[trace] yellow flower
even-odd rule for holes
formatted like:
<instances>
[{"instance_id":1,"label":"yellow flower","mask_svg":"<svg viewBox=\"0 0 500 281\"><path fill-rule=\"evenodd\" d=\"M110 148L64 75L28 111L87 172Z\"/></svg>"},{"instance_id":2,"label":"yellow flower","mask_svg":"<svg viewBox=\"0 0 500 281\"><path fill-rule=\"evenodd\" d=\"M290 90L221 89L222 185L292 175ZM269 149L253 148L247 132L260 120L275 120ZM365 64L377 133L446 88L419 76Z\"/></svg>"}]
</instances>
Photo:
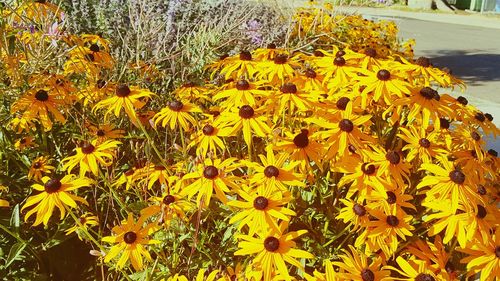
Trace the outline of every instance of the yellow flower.
<instances>
[{"instance_id":1,"label":"yellow flower","mask_svg":"<svg viewBox=\"0 0 500 281\"><path fill-rule=\"evenodd\" d=\"M106 120L108 116L112 111L117 118L120 114L122 107L130 119L132 123L137 124L138 120L136 109L142 108L145 104L144 99L148 99L154 94L147 90L139 88L135 86L130 87L124 84L120 84L116 86L115 92L115 96L105 99L99 102L93 107L93 111L103 108L108 108L104 116Z\"/></svg>"},{"instance_id":2,"label":"yellow flower","mask_svg":"<svg viewBox=\"0 0 500 281\"><path fill-rule=\"evenodd\" d=\"M75 148L76 155L67 157L62 160L63 165L62 169L70 173L78 164L79 166L80 176L84 176L89 171L96 176L98 176L99 170L99 166L109 166L112 164L116 149L121 142L110 140L97 144L97 139L90 142L85 142L79 147Z\"/></svg>"},{"instance_id":3,"label":"yellow flower","mask_svg":"<svg viewBox=\"0 0 500 281\"><path fill-rule=\"evenodd\" d=\"M155 120L155 125L160 123L162 127L166 127L168 123L170 129L173 130L180 126L184 131L188 131L190 129L190 125L194 126L199 122L190 114L195 113L202 113L201 109L191 104L187 103L185 104L180 101L176 100L171 102L153 117Z\"/></svg>"},{"instance_id":4,"label":"yellow flower","mask_svg":"<svg viewBox=\"0 0 500 281\"><path fill-rule=\"evenodd\" d=\"M230 128L229 135L235 135L242 130L243 132L243 138L246 144L250 146L252 142L252 138L253 134L259 137L266 138L271 131L271 129L268 124L269 120L266 114L263 113L264 107L254 109L251 105L244 105L239 108L234 107L227 111L221 113L221 114L214 124Z\"/></svg>"},{"instance_id":5,"label":"yellow flower","mask_svg":"<svg viewBox=\"0 0 500 281\"><path fill-rule=\"evenodd\" d=\"M242 79L234 83L229 84L228 87L219 91L215 91L213 98L214 101L218 101L222 99L227 99L220 103L221 106L228 107L242 106L246 104L251 106L255 106L259 100L270 95L269 91L259 89L263 83L262 81L252 83L247 80Z\"/></svg>"},{"instance_id":6,"label":"yellow flower","mask_svg":"<svg viewBox=\"0 0 500 281\"><path fill-rule=\"evenodd\" d=\"M426 280L443 281L447 280L440 274L435 274L432 267L428 266L424 261L418 260L411 260L407 261L403 257L399 256L395 259L397 263L401 269L401 270L391 266L387 266L386 268L395 271L404 278L385 277L383 281L402 280L408 281L421 280Z\"/></svg>"},{"instance_id":7,"label":"yellow flower","mask_svg":"<svg viewBox=\"0 0 500 281\"><path fill-rule=\"evenodd\" d=\"M19 139L15 142L14 146L16 150L23 150L27 148L36 146L36 143L34 142L34 138L30 136L26 136L28 137L23 137Z\"/></svg>"},{"instance_id":8,"label":"yellow flower","mask_svg":"<svg viewBox=\"0 0 500 281\"><path fill-rule=\"evenodd\" d=\"M137 271L142 270L144 264L143 260L143 256L148 260L152 261L152 259L148 251L145 247L145 245L157 244L162 243L157 240L149 239L148 236L157 230L155 224L151 223L143 227L145 217L140 217L135 223L132 214L128 214L127 220L122 221L121 225L113 227L112 232L116 235L103 237L101 241L115 244L106 255L104 261L108 263L120 254L121 255L116 264L117 269L123 268L128 260L130 259L133 268Z\"/></svg>"},{"instance_id":9,"label":"yellow flower","mask_svg":"<svg viewBox=\"0 0 500 281\"><path fill-rule=\"evenodd\" d=\"M186 212L191 210L194 208L193 204L183 199L182 195L175 192L171 191L165 194L160 197L152 197L151 201L158 203L147 207L141 210L141 215L147 218L153 216L160 215L159 222L164 224L168 227L175 218L179 218L185 220L187 219Z\"/></svg>"},{"instance_id":10,"label":"yellow flower","mask_svg":"<svg viewBox=\"0 0 500 281\"><path fill-rule=\"evenodd\" d=\"M188 148L192 147L196 147L196 154L204 158L208 153L212 153L215 155L226 150L226 146L223 141L222 137L228 136L228 129L223 127L218 127L212 123L207 123L199 130L194 134L192 134L192 141L189 143Z\"/></svg>"},{"instance_id":11,"label":"yellow flower","mask_svg":"<svg viewBox=\"0 0 500 281\"><path fill-rule=\"evenodd\" d=\"M279 231L272 229L270 231L258 234L258 238L247 235L238 235L237 238L243 240L238 243L239 250L235 252L235 256L242 255L256 255L252 261L252 264L257 264L261 266L263 273L263 280L271 280L272 273L275 271L281 275L287 280L291 280L285 261L303 270L304 269L300 262L295 258L303 258L310 259L315 257L312 254L295 248L296 243L292 240L307 233L307 230L300 230L286 233L284 232L289 224L281 223Z\"/></svg>"},{"instance_id":12,"label":"yellow flower","mask_svg":"<svg viewBox=\"0 0 500 281\"><path fill-rule=\"evenodd\" d=\"M76 233L79 239L82 240L83 235L82 234L83 230L87 230L90 227L97 226L99 223L98 217L90 213L85 213L78 218L78 222L75 222L75 225L65 231L66 235L70 235L72 233Z\"/></svg>"},{"instance_id":13,"label":"yellow flower","mask_svg":"<svg viewBox=\"0 0 500 281\"><path fill-rule=\"evenodd\" d=\"M374 95L373 99L376 103L382 97L385 104L390 105L395 96L402 98L406 94L410 94L411 90L410 89L411 85L402 78L400 73L393 71L391 74L390 66L384 66L379 68L374 67L374 71L365 71L365 76L359 76L357 79L361 84L366 86L363 90L361 94L365 94L373 91Z\"/></svg>"},{"instance_id":14,"label":"yellow flower","mask_svg":"<svg viewBox=\"0 0 500 281\"><path fill-rule=\"evenodd\" d=\"M239 222L238 229L241 230L247 224L249 228L248 234L252 236L257 232L266 232L270 228L279 231L277 220L289 221L291 216L296 216L295 212L285 207L284 207L291 199L291 195L289 191L284 192L270 189L263 189L247 192L241 189L237 192L245 201L234 200L227 203L230 206L245 209L235 215L230 219L229 223L234 223Z\"/></svg>"},{"instance_id":15,"label":"yellow flower","mask_svg":"<svg viewBox=\"0 0 500 281\"><path fill-rule=\"evenodd\" d=\"M50 173L56 168L48 164L50 163L50 159L46 156L41 156L37 158L32 162L30 169L28 173L28 179L33 179L36 181L40 181L42 177L42 173L50 174Z\"/></svg>"},{"instance_id":16,"label":"yellow flower","mask_svg":"<svg viewBox=\"0 0 500 281\"><path fill-rule=\"evenodd\" d=\"M27 199L21 210L23 210L36 204L34 208L27 212L25 216L25 221L27 221L30 216L36 213L36 219L33 225L36 226L43 222L44 225L47 225L55 207L59 208L61 221L65 216L67 207L78 208L77 202L79 202L88 205L86 200L70 193L70 192L82 187L90 186L93 182L91 180L83 177L77 178L73 175L65 175L62 179L45 177L42 178L43 185L39 184L32 184L33 189L42 192L36 195L31 196Z\"/></svg>"},{"instance_id":17,"label":"yellow flower","mask_svg":"<svg viewBox=\"0 0 500 281\"><path fill-rule=\"evenodd\" d=\"M196 180L184 188L181 192L182 195L188 195L188 199L198 193L196 201L199 207L205 207L209 206L211 197L214 191L218 199L224 203L227 203L226 193L230 191L230 187L236 190L238 186L236 182L237 177L230 175L231 172L239 166L235 164L236 158L229 158L223 161L220 159L210 159L206 158L203 163L197 165L194 171L183 176L183 181L192 179Z\"/></svg>"},{"instance_id":18,"label":"yellow flower","mask_svg":"<svg viewBox=\"0 0 500 281\"><path fill-rule=\"evenodd\" d=\"M49 132L52 128L52 121L50 120L49 113L58 121L64 124L66 122L66 118L61 113L58 108L66 103L58 94L42 89L37 90L31 90L12 105L11 110L11 114L22 110L23 114L23 117L31 119L39 120L42 124L45 130Z\"/></svg>"},{"instance_id":19,"label":"yellow flower","mask_svg":"<svg viewBox=\"0 0 500 281\"><path fill-rule=\"evenodd\" d=\"M381 269L382 265L382 259L380 256L369 263L369 260L367 256L361 252L359 252L353 247L349 245L350 252L346 250L343 250L343 254L338 255L342 260L342 262L333 262L333 266L334 265L338 266L341 270L338 274L339 278L344 280L361 281L365 281L370 280L377 281L381 280L386 277L390 276L390 272L387 270Z\"/></svg>"},{"instance_id":20,"label":"yellow flower","mask_svg":"<svg viewBox=\"0 0 500 281\"><path fill-rule=\"evenodd\" d=\"M500 227L497 226L495 230L488 240L484 242L480 242L478 241L472 244L470 248L459 249L460 251L466 253L468 256L460 260L461 263L467 263L467 270L469 270L468 276L472 275L476 273L480 273L480 281L494 280L490 278L495 276L495 280L500 274Z\"/></svg>"}]
</instances>

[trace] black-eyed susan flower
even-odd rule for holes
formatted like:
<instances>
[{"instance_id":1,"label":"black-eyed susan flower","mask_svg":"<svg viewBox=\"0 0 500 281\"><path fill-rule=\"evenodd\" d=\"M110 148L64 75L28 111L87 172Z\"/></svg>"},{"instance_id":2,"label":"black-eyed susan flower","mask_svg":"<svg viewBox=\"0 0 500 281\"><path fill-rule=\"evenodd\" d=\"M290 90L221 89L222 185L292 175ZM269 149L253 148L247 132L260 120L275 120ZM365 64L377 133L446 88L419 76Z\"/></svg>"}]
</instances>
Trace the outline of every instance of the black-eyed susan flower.
<instances>
[{"instance_id":1,"label":"black-eyed susan flower","mask_svg":"<svg viewBox=\"0 0 500 281\"><path fill-rule=\"evenodd\" d=\"M272 60L261 62L257 65L260 70L257 76L258 79L262 79L268 81L272 84L282 84L287 79L295 76L295 68L299 68L301 66L297 61L297 57L289 57L289 55L285 53L279 53L274 56Z\"/></svg>"},{"instance_id":2,"label":"black-eyed susan flower","mask_svg":"<svg viewBox=\"0 0 500 281\"><path fill-rule=\"evenodd\" d=\"M496 227L496 229L487 241L473 243L469 248L460 249L460 251L468 255L468 256L460 260L461 263L467 263L468 276L472 275L476 273L480 273L480 281L494 280L490 277L496 277L500 276L500 227Z\"/></svg>"},{"instance_id":3,"label":"black-eyed susan flower","mask_svg":"<svg viewBox=\"0 0 500 281\"><path fill-rule=\"evenodd\" d=\"M36 158L36 159L32 161L30 169L28 173L28 179L32 179L36 181L40 181L42 178L43 174L50 174L55 168L54 166L48 165L50 164L50 160L48 156L41 156Z\"/></svg>"},{"instance_id":4,"label":"black-eyed susan flower","mask_svg":"<svg viewBox=\"0 0 500 281\"><path fill-rule=\"evenodd\" d=\"M253 82L246 80L242 79L235 82L230 83L229 87L219 91L215 91L212 98L214 101L218 101L224 99L224 101L220 102L220 105L226 107L236 107L245 105L256 106L258 100L259 100L270 95L270 92L265 90L260 89L263 85L262 81L257 82Z\"/></svg>"},{"instance_id":5,"label":"black-eyed susan flower","mask_svg":"<svg viewBox=\"0 0 500 281\"><path fill-rule=\"evenodd\" d=\"M342 261L336 262L332 262L332 264L339 267L340 269L338 276L341 280L366 281L370 280L373 281L377 281L381 280L386 277L390 276L390 272L382 268L382 259L383 258L379 257L370 262L368 257L363 253L356 250L353 246L349 245L349 250L343 250L343 254L338 255Z\"/></svg>"},{"instance_id":6,"label":"black-eyed susan flower","mask_svg":"<svg viewBox=\"0 0 500 281\"><path fill-rule=\"evenodd\" d=\"M270 126L268 125L269 119L267 115L262 112L266 109L264 107L256 108L255 109L249 105L244 105L238 108L234 107L222 113L217 119L215 123L218 126L222 126L230 128L229 134L234 135L242 131L245 143L249 146L252 144L252 139L253 135L265 138L270 134L271 130Z\"/></svg>"},{"instance_id":7,"label":"black-eyed susan flower","mask_svg":"<svg viewBox=\"0 0 500 281\"><path fill-rule=\"evenodd\" d=\"M368 238L367 245L372 252L381 249L386 256L392 256L396 251L399 244L399 239L405 241L407 236L413 236L412 230L415 228L410 223L413 218L411 215L407 215L404 211L393 208L389 213L379 210L371 210L370 215L374 216L376 220L370 222L370 228L364 231L368 232Z\"/></svg>"},{"instance_id":8,"label":"black-eyed susan flower","mask_svg":"<svg viewBox=\"0 0 500 281\"><path fill-rule=\"evenodd\" d=\"M403 257L399 256L396 259L396 263L399 265L400 269L391 266L387 266L386 268L396 272L404 277L387 277L382 280L388 280L421 281L442 281L446 280L442 275L434 273L433 268L428 266L424 261L418 260L412 260L406 261Z\"/></svg>"},{"instance_id":9,"label":"black-eyed susan flower","mask_svg":"<svg viewBox=\"0 0 500 281\"><path fill-rule=\"evenodd\" d=\"M421 240L421 238L407 248L408 252L415 256L418 259L426 262L426 263L429 268L433 267L436 269L432 270L436 273L440 271L443 276L448 278L445 280L455 280L456 276L456 268L453 263L451 253L447 251L445 246L442 241L441 237L438 235L434 237L434 242Z\"/></svg>"},{"instance_id":10,"label":"black-eyed susan flower","mask_svg":"<svg viewBox=\"0 0 500 281\"><path fill-rule=\"evenodd\" d=\"M377 146L371 146L373 150L368 152L370 154L370 158L373 159L373 163L378 166L377 173L378 176L382 176L390 182L394 182L401 188L405 188L405 180L410 183L409 178L411 164L407 163L402 155L399 151L391 150L385 150L384 148Z\"/></svg>"},{"instance_id":11,"label":"black-eyed susan flower","mask_svg":"<svg viewBox=\"0 0 500 281\"><path fill-rule=\"evenodd\" d=\"M102 237L102 242L112 243L114 244L106 255L104 260L107 264L109 262L119 255L121 255L116 264L117 269L123 268L129 259L134 269L138 271L142 269L144 264L143 257L151 261L152 259L145 245L157 244L161 243L160 241L148 238L148 236L156 230L156 226L153 222L143 227L145 218L141 217L135 222L132 214L128 214L127 220L122 221L120 225L113 227L112 231L115 235L111 236Z\"/></svg>"},{"instance_id":12,"label":"black-eyed susan flower","mask_svg":"<svg viewBox=\"0 0 500 281\"><path fill-rule=\"evenodd\" d=\"M93 137L97 138L97 139L99 143L112 139L118 139L123 137L125 133L125 131L120 129L115 128L112 124L101 124L97 125L89 125L88 128L90 132Z\"/></svg>"},{"instance_id":13,"label":"black-eyed susan flower","mask_svg":"<svg viewBox=\"0 0 500 281\"><path fill-rule=\"evenodd\" d=\"M58 94L44 89L37 89L29 91L12 105L11 109L11 113L22 112L24 117L40 121L46 131L50 131L52 128L52 122L50 116L51 114L57 122L65 123L66 119L63 114L59 110L59 108L64 106L65 102Z\"/></svg>"},{"instance_id":14,"label":"black-eyed susan flower","mask_svg":"<svg viewBox=\"0 0 500 281\"><path fill-rule=\"evenodd\" d=\"M272 146L273 150L283 151L287 153L291 160L301 162L300 167L302 172L306 172L311 163L309 162L314 161L316 165L320 165L322 161L324 150L323 146L320 144L318 139L310 135L309 129L302 129L300 133L294 135L286 131L287 138L279 142Z\"/></svg>"},{"instance_id":15,"label":"black-eyed susan flower","mask_svg":"<svg viewBox=\"0 0 500 281\"><path fill-rule=\"evenodd\" d=\"M9 123L9 127L18 134L22 133L23 132L29 132L29 131L34 129L35 125L27 114L21 114L23 115L16 116L12 119L11 119Z\"/></svg>"},{"instance_id":16,"label":"black-eyed susan flower","mask_svg":"<svg viewBox=\"0 0 500 281\"><path fill-rule=\"evenodd\" d=\"M298 268L303 269L303 267L297 259L300 258L310 259L314 257L313 255L303 250L295 249L296 243L292 240L307 233L307 230L301 230L285 233L287 225L285 222L280 225L280 231L273 230L259 234L257 238L247 235L238 235L237 238L241 240L238 244L239 250L235 252L235 255L257 255L252 259L252 264L258 264L261 266L263 273L263 280L271 280L272 273L275 271L282 275L286 280L290 280L289 272L285 262L289 263Z\"/></svg>"},{"instance_id":17,"label":"black-eyed susan flower","mask_svg":"<svg viewBox=\"0 0 500 281\"><path fill-rule=\"evenodd\" d=\"M410 87L412 86L401 76L401 73L390 71L391 68L387 66L379 67L374 67L374 71L364 71L365 76L358 76L359 83L360 83L366 87L362 90L362 94L370 92L374 92L373 100L377 103L381 97L385 103L385 104L390 105L395 96L402 98L406 94L410 94L411 92Z\"/></svg>"},{"instance_id":18,"label":"black-eyed susan flower","mask_svg":"<svg viewBox=\"0 0 500 281\"><path fill-rule=\"evenodd\" d=\"M369 126L371 123L370 119L372 115L362 115L360 116L353 114L352 103L348 103L344 111L341 112L341 119L337 122L329 122L329 120L324 120L317 118L311 119L312 122L325 129L317 132L317 134L320 138L325 139L328 149L326 156L327 158L332 159L338 155L344 155L348 149L348 146L351 145L358 150L362 150L369 143L374 143L375 139L363 132L361 126Z\"/></svg>"},{"instance_id":19,"label":"black-eyed susan flower","mask_svg":"<svg viewBox=\"0 0 500 281\"><path fill-rule=\"evenodd\" d=\"M148 218L154 216L159 216L158 221L168 227L174 219L178 218L182 220L186 220L188 218L185 213L195 208L193 204L183 198L184 197L177 192L172 191L164 194L160 197L154 197L150 198L150 201L154 202L154 205L149 206L141 210L141 215Z\"/></svg>"},{"instance_id":20,"label":"black-eyed susan flower","mask_svg":"<svg viewBox=\"0 0 500 281\"><path fill-rule=\"evenodd\" d=\"M286 191L288 186L295 186L304 187L305 185L302 181L304 177L299 174L294 172L294 169L301 163L298 161L289 161L287 153L282 153L275 155L270 145L266 149L266 155L259 155L262 165L251 161L246 161L247 166L251 168L253 172L249 178L251 185L256 187L260 192L264 192L263 189L270 190L277 190Z\"/></svg>"},{"instance_id":21,"label":"black-eyed susan flower","mask_svg":"<svg viewBox=\"0 0 500 281\"><path fill-rule=\"evenodd\" d=\"M83 142L81 146L75 148L76 154L72 156L65 157L62 161L63 164L62 169L70 173L78 164L80 175L85 176L87 172L91 172L93 175L97 176L99 172L99 167L102 166L106 167L111 165L115 156L115 151L121 142L112 140L108 140L98 144L96 139L90 142Z\"/></svg>"},{"instance_id":22,"label":"black-eyed susan flower","mask_svg":"<svg viewBox=\"0 0 500 281\"><path fill-rule=\"evenodd\" d=\"M340 200L345 206L341 208L339 213L336 218L343 221L343 222L348 224L348 227L352 228L353 231L362 228L367 227L369 222L369 213L370 209L363 205L364 204L357 203L352 200L340 199Z\"/></svg>"},{"instance_id":23,"label":"black-eyed susan flower","mask_svg":"<svg viewBox=\"0 0 500 281\"><path fill-rule=\"evenodd\" d=\"M310 275L306 273L305 272L304 276L307 281L337 281L341 280L338 275L338 274L334 269L332 262L328 260L324 260L323 265L324 263L325 272L323 273L317 270L314 271L313 276Z\"/></svg>"},{"instance_id":24,"label":"black-eyed susan flower","mask_svg":"<svg viewBox=\"0 0 500 281\"><path fill-rule=\"evenodd\" d=\"M197 165L194 171L183 176L183 181L190 180L195 180L180 191L182 195L188 195L188 199L197 194L197 198L196 200L199 207L205 207L209 206L212 195L214 191L217 198L225 204L227 201L226 193L231 191L229 188L236 190L239 188L237 182L237 177L230 175L232 171L237 168L239 164L236 163L236 158L229 158L224 160L220 159L210 159L206 158L204 162Z\"/></svg>"},{"instance_id":25,"label":"black-eyed susan flower","mask_svg":"<svg viewBox=\"0 0 500 281\"><path fill-rule=\"evenodd\" d=\"M238 229L241 230L245 225L249 226L248 235L252 236L257 232L267 232L268 228L272 228L276 231L279 231L278 224L278 220L289 221L291 216L297 215L295 212L285 207L291 199L291 195L290 192L277 191L272 189L259 189L248 192L240 188L236 193L245 201L234 200L227 203L230 206L238 208L243 210L236 214L230 219L229 223L234 223L239 222Z\"/></svg>"},{"instance_id":26,"label":"black-eyed susan flower","mask_svg":"<svg viewBox=\"0 0 500 281\"><path fill-rule=\"evenodd\" d=\"M252 54L248 51L244 50L237 55L227 58L227 61L222 69L221 68L220 74L224 76L227 81L231 77L234 79L241 79L239 78L249 79L253 77L259 70L257 66L257 62L252 58Z\"/></svg>"},{"instance_id":27,"label":"black-eyed susan flower","mask_svg":"<svg viewBox=\"0 0 500 281\"><path fill-rule=\"evenodd\" d=\"M405 128L401 127L399 130L403 133L397 136L408 143L402 149L402 151L408 151L406 158L407 161L410 162L418 156L421 162L426 163L432 163L433 159L438 155L446 155L448 152L444 148L444 144L438 137L438 133L434 131L429 133L421 127L409 126L409 128Z\"/></svg>"},{"instance_id":28,"label":"black-eyed susan flower","mask_svg":"<svg viewBox=\"0 0 500 281\"><path fill-rule=\"evenodd\" d=\"M202 113L201 109L192 104L188 103L184 103L178 100L170 101L167 106L163 108L153 117L154 119L155 125L161 124L162 127L166 127L168 125L171 130L173 130L179 127L185 131L189 131L190 127L196 125L197 123L196 119L191 115L194 113Z\"/></svg>"},{"instance_id":29,"label":"black-eyed susan flower","mask_svg":"<svg viewBox=\"0 0 500 281\"><path fill-rule=\"evenodd\" d=\"M26 213L25 218L26 222L32 215L36 213L36 218L33 225L35 226L41 224L47 225L49 220L53 213L55 206L59 209L61 221L65 217L68 206L74 208L78 208L77 202L84 204L88 204L85 199L72 194L73 191L81 187L91 186L92 182L91 180L83 177L78 178L73 175L67 175L62 178L52 177L54 178L44 177L42 179L43 184L33 184L31 188L42 193L28 197L21 210L34 206L33 208Z\"/></svg>"},{"instance_id":30,"label":"black-eyed susan flower","mask_svg":"<svg viewBox=\"0 0 500 281\"><path fill-rule=\"evenodd\" d=\"M154 94L148 90L144 89L134 86L129 86L125 84L117 84L115 91L115 96L106 98L106 99L99 101L93 108L93 112L103 108L107 108L105 115L105 119L107 119L109 114L112 113L117 117L118 117L122 109L122 107L130 119L131 122L137 124L138 120L136 109L142 108L145 104L147 99L151 98Z\"/></svg>"},{"instance_id":31,"label":"black-eyed susan flower","mask_svg":"<svg viewBox=\"0 0 500 281\"><path fill-rule=\"evenodd\" d=\"M84 214L80 216L77 220L78 220L73 227L70 228L65 231L66 235L69 235L73 233L76 233L79 239L81 240L85 237L83 235L84 231L88 229L98 225L99 223L98 217L94 215L91 213L84 213Z\"/></svg>"},{"instance_id":32,"label":"black-eyed susan flower","mask_svg":"<svg viewBox=\"0 0 500 281\"><path fill-rule=\"evenodd\" d=\"M192 147L196 147L196 154L205 157L209 153L213 153L213 155L217 155L226 150L226 146L223 140L230 132L228 128L217 126L212 122L210 123L206 123L202 128L192 135L192 141L188 144L188 148Z\"/></svg>"},{"instance_id":33,"label":"black-eyed susan flower","mask_svg":"<svg viewBox=\"0 0 500 281\"><path fill-rule=\"evenodd\" d=\"M27 148L34 147L36 146L36 142L35 144L34 139L32 136L25 136L27 137L22 137L19 139L14 143L14 146L16 150L23 150Z\"/></svg>"},{"instance_id":34,"label":"black-eyed susan flower","mask_svg":"<svg viewBox=\"0 0 500 281\"><path fill-rule=\"evenodd\" d=\"M420 169L431 173L435 175L427 175L417 184L417 189L421 189L426 187L426 201L441 200L451 199L450 209L454 213L458 208L459 204L470 205L478 201L478 196L471 183L471 180L459 167L455 166L453 162L445 158L447 157L438 157L438 160L441 165L426 163L422 164Z\"/></svg>"}]
</instances>

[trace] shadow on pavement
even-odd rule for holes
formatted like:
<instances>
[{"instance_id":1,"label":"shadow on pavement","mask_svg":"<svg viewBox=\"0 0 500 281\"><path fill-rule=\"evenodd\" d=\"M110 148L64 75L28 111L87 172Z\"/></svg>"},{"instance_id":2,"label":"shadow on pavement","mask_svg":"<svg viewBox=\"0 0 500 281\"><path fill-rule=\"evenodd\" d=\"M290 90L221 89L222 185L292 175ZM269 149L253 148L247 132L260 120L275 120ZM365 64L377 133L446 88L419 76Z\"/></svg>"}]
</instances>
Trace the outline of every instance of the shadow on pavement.
<instances>
[{"instance_id":1,"label":"shadow on pavement","mask_svg":"<svg viewBox=\"0 0 500 281\"><path fill-rule=\"evenodd\" d=\"M500 81L500 54L479 54L474 50L439 50L434 52L430 57L433 65L440 68L447 67L452 70L452 74L464 80L469 85L473 86L482 85L490 81Z\"/></svg>"}]
</instances>

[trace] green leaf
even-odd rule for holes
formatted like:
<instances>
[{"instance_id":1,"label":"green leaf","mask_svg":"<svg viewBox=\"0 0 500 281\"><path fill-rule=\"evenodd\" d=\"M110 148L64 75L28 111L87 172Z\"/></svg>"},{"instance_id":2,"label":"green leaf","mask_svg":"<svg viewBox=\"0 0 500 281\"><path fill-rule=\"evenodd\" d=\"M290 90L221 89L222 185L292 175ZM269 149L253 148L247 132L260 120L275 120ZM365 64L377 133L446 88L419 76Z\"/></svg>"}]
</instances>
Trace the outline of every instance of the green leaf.
<instances>
[{"instance_id":1,"label":"green leaf","mask_svg":"<svg viewBox=\"0 0 500 281\"><path fill-rule=\"evenodd\" d=\"M8 258L7 256L5 267L9 267L15 260L22 258L21 254L27 245L27 244L19 242L13 245L10 250L9 253Z\"/></svg>"},{"instance_id":2,"label":"green leaf","mask_svg":"<svg viewBox=\"0 0 500 281\"><path fill-rule=\"evenodd\" d=\"M15 232L17 233L20 226L20 205L18 204L16 204L13 209L10 221L10 225L15 228Z\"/></svg>"}]
</instances>

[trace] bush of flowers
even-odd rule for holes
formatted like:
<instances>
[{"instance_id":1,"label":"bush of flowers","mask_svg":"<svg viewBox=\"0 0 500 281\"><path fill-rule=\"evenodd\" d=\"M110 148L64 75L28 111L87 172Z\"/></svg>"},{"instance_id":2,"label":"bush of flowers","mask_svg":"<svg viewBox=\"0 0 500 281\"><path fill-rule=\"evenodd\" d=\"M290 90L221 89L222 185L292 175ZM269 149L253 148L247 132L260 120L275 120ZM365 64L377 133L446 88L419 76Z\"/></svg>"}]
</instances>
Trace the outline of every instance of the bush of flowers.
<instances>
[{"instance_id":1,"label":"bush of flowers","mask_svg":"<svg viewBox=\"0 0 500 281\"><path fill-rule=\"evenodd\" d=\"M62 30L50 30L62 16L59 6L39 0L2 10L0 57L0 118L5 125L0 131L0 199L0 275L9 280L360 280L412 280L423 281L479 279L496 281L500 275L500 239L498 202L499 159L496 151L486 149L485 134L499 134L491 114L479 111L463 97L454 98L446 92L464 84L446 71L433 67L429 58L412 58L412 42L399 43L395 23L370 21L358 16L336 14L330 5L297 9L288 38L254 49L236 49L205 66L195 79L178 82L173 91L149 83L168 70L131 66L118 70L107 39L94 34L72 34Z\"/></svg>"}]
</instances>

